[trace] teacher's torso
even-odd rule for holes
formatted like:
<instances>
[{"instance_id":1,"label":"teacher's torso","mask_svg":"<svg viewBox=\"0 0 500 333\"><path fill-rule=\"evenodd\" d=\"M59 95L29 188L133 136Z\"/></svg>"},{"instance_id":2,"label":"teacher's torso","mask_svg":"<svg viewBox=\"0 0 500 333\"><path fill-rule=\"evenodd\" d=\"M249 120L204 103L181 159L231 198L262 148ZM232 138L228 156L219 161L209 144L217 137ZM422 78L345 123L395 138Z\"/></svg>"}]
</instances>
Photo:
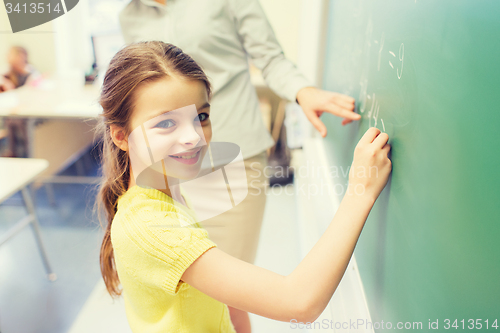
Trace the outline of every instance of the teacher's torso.
<instances>
[{"instance_id":1,"label":"teacher's torso","mask_svg":"<svg viewBox=\"0 0 500 333\"><path fill-rule=\"evenodd\" d=\"M231 8L226 0L167 0L165 7L152 0L133 0L120 12L120 22L126 43L153 40L159 40L176 45L193 58L203 69L213 85L213 96L211 102L211 117L213 132L212 141L232 142L239 145L245 159L260 153L273 145L273 141L263 122L255 89L251 82L248 67L248 60L242 38L238 33L237 24Z\"/></svg>"}]
</instances>

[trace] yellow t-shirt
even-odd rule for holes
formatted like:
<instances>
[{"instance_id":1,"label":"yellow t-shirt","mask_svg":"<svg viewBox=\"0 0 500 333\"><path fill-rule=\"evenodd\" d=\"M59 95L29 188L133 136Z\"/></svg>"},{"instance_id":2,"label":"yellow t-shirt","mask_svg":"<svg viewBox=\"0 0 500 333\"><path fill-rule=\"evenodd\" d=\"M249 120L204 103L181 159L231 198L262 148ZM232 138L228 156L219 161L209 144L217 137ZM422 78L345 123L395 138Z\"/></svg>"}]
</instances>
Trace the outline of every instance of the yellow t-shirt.
<instances>
[{"instance_id":1,"label":"yellow t-shirt","mask_svg":"<svg viewBox=\"0 0 500 333\"><path fill-rule=\"evenodd\" d=\"M124 303L129 324L133 332L148 333L208 333L212 332L235 333L226 305L206 295L181 280L182 275L189 265L207 250L217 245L208 238L208 232L197 223L194 211L175 201L167 195L157 190L134 186L118 199L117 212L113 220L111 231L111 237L118 275L123 288Z\"/></svg>"}]
</instances>

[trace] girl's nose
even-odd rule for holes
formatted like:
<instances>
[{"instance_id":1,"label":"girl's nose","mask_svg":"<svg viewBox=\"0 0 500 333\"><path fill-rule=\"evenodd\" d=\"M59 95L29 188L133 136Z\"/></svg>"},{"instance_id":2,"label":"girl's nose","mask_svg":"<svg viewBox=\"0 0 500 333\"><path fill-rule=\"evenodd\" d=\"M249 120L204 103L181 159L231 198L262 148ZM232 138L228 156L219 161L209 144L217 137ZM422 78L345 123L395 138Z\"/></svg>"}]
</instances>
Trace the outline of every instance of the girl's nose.
<instances>
[{"instance_id":1,"label":"girl's nose","mask_svg":"<svg viewBox=\"0 0 500 333\"><path fill-rule=\"evenodd\" d=\"M183 127L180 134L179 141L180 144L186 147L186 149L190 149L198 144L200 140L203 140L203 132L199 133L195 127L191 124L189 125L183 126Z\"/></svg>"}]
</instances>

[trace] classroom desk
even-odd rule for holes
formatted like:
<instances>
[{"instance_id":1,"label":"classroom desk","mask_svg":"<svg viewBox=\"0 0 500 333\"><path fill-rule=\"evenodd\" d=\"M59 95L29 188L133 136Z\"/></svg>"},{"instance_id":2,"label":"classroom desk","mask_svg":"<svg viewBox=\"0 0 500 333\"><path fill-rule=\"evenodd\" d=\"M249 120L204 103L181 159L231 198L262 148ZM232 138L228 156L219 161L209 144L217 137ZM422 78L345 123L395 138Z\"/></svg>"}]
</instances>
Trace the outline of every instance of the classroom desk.
<instances>
[{"instance_id":1,"label":"classroom desk","mask_svg":"<svg viewBox=\"0 0 500 333\"><path fill-rule=\"evenodd\" d=\"M29 191L28 186L36 177L48 167L48 161L42 159L20 158L0 158L0 203L1 203L20 190L29 215L22 219L7 231L7 233L0 238L0 246L2 245L29 224L30 224L33 230L39 251L46 271L50 281L55 281L57 277L50 266L40 233L39 224L34 205Z\"/></svg>"},{"instance_id":2,"label":"classroom desk","mask_svg":"<svg viewBox=\"0 0 500 333\"><path fill-rule=\"evenodd\" d=\"M97 181L96 177L68 176L53 176L67 167L81 156L93 142L93 134L91 130L93 126L87 123L95 124L97 117L102 110L98 102L100 85L84 85L73 80L47 79L34 86L24 86L17 89L0 94L0 117L26 119L26 125L28 157L46 158L51 163L48 169L43 175L42 181L52 183L93 183ZM45 120L48 124L44 124L42 139L35 140L35 125Z\"/></svg>"}]
</instances>

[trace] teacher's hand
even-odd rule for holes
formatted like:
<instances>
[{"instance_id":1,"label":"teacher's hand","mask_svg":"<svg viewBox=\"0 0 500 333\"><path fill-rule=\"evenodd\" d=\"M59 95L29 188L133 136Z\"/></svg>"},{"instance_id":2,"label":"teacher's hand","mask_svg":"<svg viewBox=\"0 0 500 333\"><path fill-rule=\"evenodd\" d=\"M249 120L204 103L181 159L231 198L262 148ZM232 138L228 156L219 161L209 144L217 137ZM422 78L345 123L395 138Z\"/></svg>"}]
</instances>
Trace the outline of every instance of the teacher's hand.
<instances>
[{"instance_id":1,"label":"teacher's hand","mask_svg":"<svg viewBox=\"0 0 500 333\"><path fill-rule=\"evenodd\" d=\"M331 92L319 89L315 87L304 87L297 94L297 101L302 108L306 116L313 125L320 133L324 138L328 132L324 123L319 118L323 112L327 112L337 116L343 118L342 125L346 125L354 120L362 119L360 115L354 112L354 105L355 101L352 97L338 93Z\"/></svg>"}]
</instances>

